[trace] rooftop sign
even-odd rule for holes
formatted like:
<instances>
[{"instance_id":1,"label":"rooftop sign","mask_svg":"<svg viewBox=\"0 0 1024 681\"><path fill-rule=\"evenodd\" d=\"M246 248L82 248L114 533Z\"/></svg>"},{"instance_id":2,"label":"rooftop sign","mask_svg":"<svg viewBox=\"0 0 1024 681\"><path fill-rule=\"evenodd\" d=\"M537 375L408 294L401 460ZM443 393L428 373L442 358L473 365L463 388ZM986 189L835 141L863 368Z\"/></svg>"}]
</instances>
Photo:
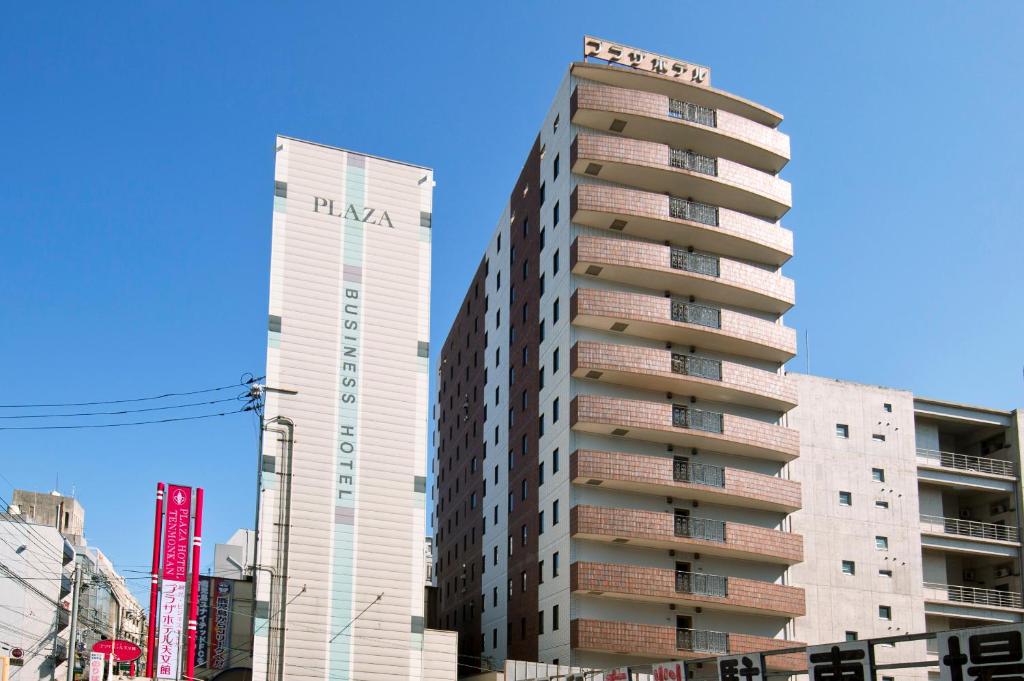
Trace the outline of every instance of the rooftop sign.
<instances>
[{"instance_id":1,"label":"rooftop sign","mask_svg":"<svg viewBox=\"0 0 1024 681\"><path fill-rule=\"evenodd\" d=\"M584 59L591 58L601 59L607 62L682 80L692 84L708 87L710 83L710 68L643 51L635 48L589 36L584 37Z\"/></svg>"}]
</instances>

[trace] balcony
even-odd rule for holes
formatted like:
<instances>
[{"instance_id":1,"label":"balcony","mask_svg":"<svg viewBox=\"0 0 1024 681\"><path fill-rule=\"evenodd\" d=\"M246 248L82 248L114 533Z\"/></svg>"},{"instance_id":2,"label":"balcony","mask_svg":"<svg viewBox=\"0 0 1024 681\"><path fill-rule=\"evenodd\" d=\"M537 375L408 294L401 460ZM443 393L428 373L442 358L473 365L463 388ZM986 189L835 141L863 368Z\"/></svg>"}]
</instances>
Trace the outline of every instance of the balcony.
<instances>
[{"instance_id":1,"label":"balcony","mask_svg":"<svg viewBox=\"0 0 1024 681\"><path fill-rule=\"evenodd\" d=\"M778 314L787 312L795 303L795 289L793 280L774 272L735 260L655 243L580 235L573 244L570 264L574 273L644 288L695 296L705 300Z\"/></svg>"},{"instance_id":2,"label":"balcony","mask_svg":"<svg viewBox=\"0 0 1024 681\"><path fill-rule=\"evenodd\" d=\"M584 341L578 341L571 350L571 373L578 378L585 378L611 384L692 396L702 399L750 406L782 412L788 411L796 405L796 389L785 376L733 362L651 348Z\"/></svg>"},{"instance_id":3,"label":"balcony","mask_svg":"<svg viewBox=\"0 0 1024 681\"><path fill-rule=\"evenodd\" d=\"M590 596L637 602L674 603L678 605L703 607L709 610L790 617L805 615L805 597L803 589L761 581L707 574L616 564L578 562L571 565L570 585L573 592L584 593Z\"/></svg>"},{"instance_id":4,"label":"balcony","mask_svg":"<svg viewBox=\"0 0 1024 681\"><path fill-rule=\"evenodd\" d=\"M984 490L996 492L1014 492L1016 477L1016 468L1011 461L919 448L917 452L918 477L924 482L967 490Z\"/></svg>"},{"instance_id":5,"label":"balcony","mask_svg":"<svg viewBox=\"0 0 1024 681\"><path fill-rule=\"evenodd\" d=\"M938 516L922 515L921 520L922 547L969 554L1013 557L1017 557L1020 545L1017 528L1013 526Z\"/></svg>"},{"instance_id":6,"label":"balcony","mask_svg":"<svg viewBox=\"0 0 1024 681\"><path fill-rule=\"evenodd\" d=\"M686 149L671 148L667 145L615 136L579 132L571 147L571 166L574 173L658 193L688 198L699 202L727 208L768 220L779 220L792 206L790 184L775 176L720 157L711 157Z\"/></svg>"},{"instance_id":7,"label":"balcony","mask_svg":"<svg viewBox=\"0 0 1024 681\"><path fill-rule=\"evenodd\" d=\"M570 458L570 475L572 483L667 497L677 497L722 505L788 513L801 508L801 488L798 482L729 467L715 466L676 458L591 450L577 450Z\"/></svg>"},{"instance_id":8,"label":"balcony","mask_svg":"<svg viewBox=\"0 0 1024 681\"><path fill-rule=\"evenodd\" d=\"M69 611L62 607L61 607L56 610L56 625L57 631L62 631L70 625L70 615Z\"/></svg>"},{"instance_id":9,"label":"balcony","mask_svg":"<svg viewBox=\"0 0 1024 681\"><path fill-rule=\"evenodd\" d=\"M799 437L797 431L773 424L748 418L697 409L690 406L580 394L573 400L571 408L571 425L574 430L604 435L625 436L642 440L693 448L708 449L724 453L780 461L791 461L799 455Z\"/></svg>"},{"instance_id":10,"label":"balcony","mask_svg":"<svg viewBox=\"0 0 1024 681\"><path fill-rule=\"evenodd\" d=\"M1024 622L1024 606L1021 593L1006 591L937 583L925 583L923 593L926 609L926 615L933 615L994 622Z\"/></svg>"},{"instance_id":11,"label":"balcony","mask_svg":"<svg viewBox=\"0 0 1024 681\"><path fill-rule=\"evenodd\" d=\"M573 124L604 131L608 130L635 138L670 145L685 145L704 155L718 155L770 173L778 173L790 158L790 142L788 136L774 129L730 112L661 94L614 87L588 81L580 81L573 95L571 108Z\"/></svg>"},{"instance_id":12,"label":"balcony","mask_svg":"<svg viewBox=\"0 0 1024 681\"><path fill-rule=\"evenodd\" d=\"M669 513L578 505L571 509L571 533L574 538L649 548L670 549L769 563L791 565L803 561L803 539L801 535L755 526L704 518L690 517L683 518Z\"/></svg>"},{"instance_id":13,"label":"balcony","mask_svg":"<svg viewBox=\"0 0 1024 681\"><path fill-rule=\"evenodd\" d=\"M804 643L751 635L678 628L673 627L586 619L573 619L570 626L570 643L573 649L657 659L695 659L721 654L737 654L800 646ZM805 660L801 654L786 654L766 657L766 664L770 670L797 670L805 668Z\"/></svg>"},{"instance_id":14,"label":"balcony","mask_svg":"<svg viewBox=\"0 0 1024 681\"><path fill-rule=\"evenodd\" d=\"M573 192L571 208L573 222L597 228L649 239L679 243L726 256L781 266L793 253L792 233L777 224L728 209L674 197L622 187L580 183Z\"/></svg>"},{"instance_id":15,"label":"balcony","mask_svg":"<svg viewBox=\"0 0 1024 681\"><path fill-rule=\"evenodd\" d=\"M574 325L689 346L712 347L721 352L782 363L792 358L796 352L796 338L794 329L745 314L715 306L656 296L618 291L578 288L571 299L571 318Z\"/></svg>"}]
</instances>

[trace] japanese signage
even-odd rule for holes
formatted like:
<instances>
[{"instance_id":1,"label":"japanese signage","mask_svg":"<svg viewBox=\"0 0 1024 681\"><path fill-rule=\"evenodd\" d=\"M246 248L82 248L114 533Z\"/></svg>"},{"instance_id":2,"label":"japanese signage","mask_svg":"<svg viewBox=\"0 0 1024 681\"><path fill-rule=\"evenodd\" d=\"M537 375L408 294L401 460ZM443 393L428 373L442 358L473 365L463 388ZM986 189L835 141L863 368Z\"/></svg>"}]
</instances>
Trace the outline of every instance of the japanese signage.
<instances>
[{"instance_id":1,"label":"japanese signage","mask_svg":"<svg viewBox=\"0 0 1024 681\"><path fill-rule=\"evenodd\" d=\"M645 52L638 49L588 36L584 37L584 56L600 59L611 63L623 65L679 79L691 84L710 86L710 69L664 56Z\"/></svg>"},{"instance_id":2,"label":"japanese signage","mask_svg":"<svg viewBox=\"0 0 1024 681\"><path fill-rule=\"evenodd\" d=\"M873 653L871 645L866 641L849 641L840 643L807 647L808 667L808 674L810 681L873 681Z\"/></svg>"},{"instance_id":3,"label":"japanese signage","mask_svg":"<svg viewBox=\"0 0 1024 681\"><path fill-rule=\"evenodd\" d=\"M158 648L156 656L156 678L177 680L179 676L180 650L186 600L186 583L191 516L191 488L171 484L168 488L163 558L163 582L160 597L158 619L159 629Z\"/></svg>"},{"instance_id":4,"label":"japanese signage","mask_svg":"<svg viewBox=\"0 0 1024 681\"><path fill-rule=\"evenodd\" d=\"M233 610L233 582L228 579L214 579L212 613L209 631L209 655L208 668L213 669L225 669L229 666L232 610Z\"/></svg>"},{"instance_id":5,"label":"japanese signage","mask_svg":"<svg viewBox=\"0 0 1024 681\"><path fill-rule=\"evenodd\" d=\"M91 652L89 658L89 681L102 681L104 665L104 653Z\"/></svg>"},{"instance_id":6,"label":"japanese signage","mask_svg":"<svg viewBox=\"0 0 1024 681\"><path fill-rule=\"evenodd\" d=\"M130 641L122 639L113 640L107 639L96 641L92 647L92 652L104 654L113 654L114 658L119 662L126 662L138 659L141 655L141 648Z\"/></svg>"},{"instance_id":7,"label":"japanese signage","mask_svg":"<svg viewBox=\"0 0 1024 681\"><path fill-rule=\"evenodd\" d=\"M1022 644L1023 624L943 632L937 635L939 664L941 681L1007 681L1024 677L1024 648Z\"/></svg>"},{"instance_id":8,"label":"japanese signage","mask_svg":"<svg viewBox=\"0 0 1024 681\"><path fill-rule=\"evenodd\" d=\"M765 681L765 671L764 656L758 652L744 655L719 656L716 661L719 681Z\"/></svg>"},{"instance_id":9,"label":"japanese signage","mask_svg":"<svg viewBox=\"0 0 1024 681\"><path fill-rule=\"evenodd\" d=\"M209 633L211 577L201 577L199 582L197 598L197 611L195 661L195 666L206 666L208 658Z\"/></svg>"},{"instance_id":10,"label":"japanese signage","mask_svg":"<svg viewBox=\"0 0 1024 681\"><path fill-rule=\"evenodd\" d=\"M627 667L621 667L608 670L603 675L604 681L630 681L630 669Z\"/></svg>"},{"instance_id":11,"label":"japanese signage","mask_svg":"<svg viewBox=\"0 0 1024 681\"><path fill-rule=\"evenodd\" d=\"M670 662L652 664L652 673L653 681L686 681L686 673L684 661L672 661Z\"/></svg>"}]
</instances>

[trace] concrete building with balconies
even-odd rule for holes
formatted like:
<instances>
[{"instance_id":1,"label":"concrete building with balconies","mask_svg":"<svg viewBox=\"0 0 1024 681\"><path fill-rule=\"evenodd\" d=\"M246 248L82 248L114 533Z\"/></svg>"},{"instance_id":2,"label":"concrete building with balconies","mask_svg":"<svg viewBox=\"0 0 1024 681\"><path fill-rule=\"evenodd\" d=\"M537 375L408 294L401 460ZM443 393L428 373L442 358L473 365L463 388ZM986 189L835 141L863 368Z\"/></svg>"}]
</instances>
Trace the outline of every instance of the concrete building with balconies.
<instances>
[{"instance_id":1,"label":"concrete building with balconies","mask_svg":"<svg viewBox=\"0 0 1024 681\"><path fill-rule=\"evenodd\" d=\"M789 519L801 506L801 485L789 474L802 446L786 415L799 401L781 366L796 354L796 335L781 318L795 303L794 284L780 269L792 255L792 233L779 222L792 205L790 185L778 175L789 159L789 139L779 129L781 114L712 86L708 68L586 37L583 60L570 64L477 269L439 358L435 412L435 552L439 626L457 630L464 669L519 659L597 668L799 645L794 622L805 613L805 591L793 582L790 571L804 559L804 541ZM792 669L800 661L779 655L770 663Z\"/></svg>"}]
</instances>

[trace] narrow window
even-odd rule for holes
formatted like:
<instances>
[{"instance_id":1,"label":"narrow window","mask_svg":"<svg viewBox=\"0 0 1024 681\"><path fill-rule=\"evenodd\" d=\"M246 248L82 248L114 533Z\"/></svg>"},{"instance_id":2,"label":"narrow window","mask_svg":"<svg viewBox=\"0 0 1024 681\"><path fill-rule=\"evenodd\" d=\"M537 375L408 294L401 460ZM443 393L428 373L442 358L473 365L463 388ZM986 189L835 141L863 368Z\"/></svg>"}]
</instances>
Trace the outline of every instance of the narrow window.
<instances>
[{"instance_id":1,"label":"narrow window","mask_svg":"<svg viewBox=\"0 0 1024 681\"><path fill-rule=\"evenodd\" d=\"M554 499L552 506L552 525L558 525L560 518L560 503L558 499Z\"/></svg>"},{"instance_id":2,"label":"narrow window","mask_svg":"<svg viewBox=\"0 0 1024 681\"><path fill-rule=\"evenodd\" d=\"M836 437L847 439L849 436L849 426L846 424L836 424Z\"/></svg>"},{"instance_id":3,"label":"narrow window","mask_svg":"<svg viewBox=\"0 0 1024 681\"><path fill-rule=\"evenodd\" d=\"M842 572L843 574L852 576L855 575L855 562L850 560L843 560L841 563Z\"/></svg>"},{"instance_id":4,"label":"narrow window","mask_svg":"<svg viewBox=\"0 0 1024 681\"><path fill-rule=\"evenodd\" d=\"M544 478L545 466L544 462L540 462L538 468L538 486L544 485Z\"/></svg>"},{"instance_id":5,"label":"narrow window","mask_svg":"<svg viewBox=\"0 0 1024 681\"><path fill-rule=\"evenodd\" d=\"M552 609L552 621L551 628L553 631L559 629L559 605L554 605Z\"/></svg>"},{"instance_id":6,"label":"narrow window","mask_svg":"<svg viewBox=\"0 0 1024 681\"><path fill-rule=\"evenodd\" d=\"M872 477L873 481L880 482L885 482L885 473L884 469L878 468L872 468Z\"/></svg>"},{"instance_id":7,"label":"narrow window","mask_svg":"<svg viewBox=\"0 0 1024 681\"><path fill-rule=\"evenodd\" d=\"M890 403L884 403L883 407L885 412L887 412L891 413L892 411L892 404Z\"/></svg>"},{"instance_id":8,"label":"narrow window","mask_svg":"<svg viewBox=\"0 0 1024 681\"><path fill-rule=\"evenodd\" d=\"M839 504L842 506L852 506L852 496L851 492L847 491L839 491Z\"/></svg>"},{"instance_id":9,"label":"narrow window","mask_svg":"<svg viewBox=\"0 0 1024 681\"><path fill-rule=\"evenodd\" d=\"M559 455L559 449L557 448L552 451L552 473L556 475L559 471L560 458Z\"/></svg>"},{"instance_id":10,"label":"narrow window","mask_svg":"<svg viewBox=\"0 0 1024 681\"><path fill-rule=\"evenodd\" d=\"M873 441L880 442L885 442L886 438L887 437L883 434L873 434L872 437Z\"/></svg>"},{"instance_id":11,"label":"narrow window","mask_svg":"<svg viewBox=\"0 0 1024 681\"><path fill-rule=\"evenodd\" d=\"M553 316L553 324L557 324L559 320L560 306L560 302L558 297L553 302L552 314Z\"/></svg>"},{"instance_id":12,"label":"narrow window","mask_svg":"<svg viewBox=\"0 0 1024 681\"><path fill-rule=\"evenodd\" d=\"M557 227L559 220L559 202L555 201L557 202L553 205L552 217L552 221L553 227Z\"/></svg>"},{"instance_id":13,"label":"narrow window","mask_svg":"<svg viewBox=\"0 0 1024 681\"><path fill-rule=\"evenodd\" d=\"M555 249L557 250L553 253L552 260L552 271L553 275L557 275L559 271L559 253L560 253L559 249Z\"/></svg>"},{"instance_id":14,"label":"narrow window","mask_svg":"<svg viewBox=\"0 0 1024 681\"><path fill-rule=\"evenodd\" d=\"M542 509L538 514L538 535L543 534L544 530L544 512Z\"/></svg>"},{"instance_id":15,"label":"narrow window","mask_svg":"<svg viewBox=\"0 0 1024 681\"><path fill-rule=\"evenodd\" d=\"M892 611L891 606L885 605L878 605L878 614L880 619L885 620L892 620Z\"/></svg>"},{"instance_id":16,"label":"narrow window","mask_svg":"<svg viewBox=\"0 0 1024 681\"><path fill-rule=\"evenodd\" d=\"M876 500L874 505L878 508L883 509L888 509L889 507L889 503L888 501L880 500Z\"/></svg>"},{"instance_id":17,"label":"narrow window","mask_svg":"<svg viewBox=\"0 0 1024 681\"><path fill-rule=\"evenodd\" d=\"M858 633L855 631L845 631L845 640L849 642L858 640Z\"/></svg>"},{"instance_id":18,"label":"narrow window","mask_svg":"<svg viewBox=\"0 0 1024 681\"><path fill-rule=\"evenodd\" d=\"M559 574L559 552L554 552L552 555L552 577L557 578Z\"/></svg>"},{"instance_id":19,"label":"narrow window","mask_svg":"<svg viewBox=\"0 0 1024 681\"><path fill-rule=\"evenodd\" d=\"M559 418L559 398L554 398L552 405L552 423L558 422Z\"/></svg>"},{"instance_id":20,"label":"narrow window","mask_svg":"<svg viewBox=\"0 0 1024 681\"><path fill-rule=\"evenodd\" d=\"M555 158L553 159L552 166L552 180L557 179L559 174L560 164L560 155L556 154Z\"/></svg>"},{"instance_id":21,"label":"narrow window","mask_svg":"<svg viewBox=\"0 0 1024 681\"><path fill-rule=\"evenodd\" d=\"M880 569L878 572L879 576L881 576L887 578L892 578L893 574L892 570L890 569Z\"/></svg>"},{"instance_id":22,"label":"narrow window","mask_svg":"<svg viewBox=\"0 0 1024 681\"><path fill-rule=\"evenodd\" d=\"M885 536L876 536L875 539L876 549L881 550L888 550L889 545L888 542L888 538Z\"/></svg>"},{"instance_id":23,"label":"narrow window","mask_svg":"<svg viewBox=\"0 0 1024 681\"><path fill-rule=\"evenodd\" d=\"M539 610L538 615L538 634L544 634L544 612Z\"/></svg>"},{"instance_id":24,"label":"narrow window","mask_svg":"<svg viewBox=\"0 0 1024 681\"><path fill-rule=\"evenodd\" d=\"M553 373L557 373L559 369L559 348L554 348L552 355Z\"/></svg>"}]
</instances>

